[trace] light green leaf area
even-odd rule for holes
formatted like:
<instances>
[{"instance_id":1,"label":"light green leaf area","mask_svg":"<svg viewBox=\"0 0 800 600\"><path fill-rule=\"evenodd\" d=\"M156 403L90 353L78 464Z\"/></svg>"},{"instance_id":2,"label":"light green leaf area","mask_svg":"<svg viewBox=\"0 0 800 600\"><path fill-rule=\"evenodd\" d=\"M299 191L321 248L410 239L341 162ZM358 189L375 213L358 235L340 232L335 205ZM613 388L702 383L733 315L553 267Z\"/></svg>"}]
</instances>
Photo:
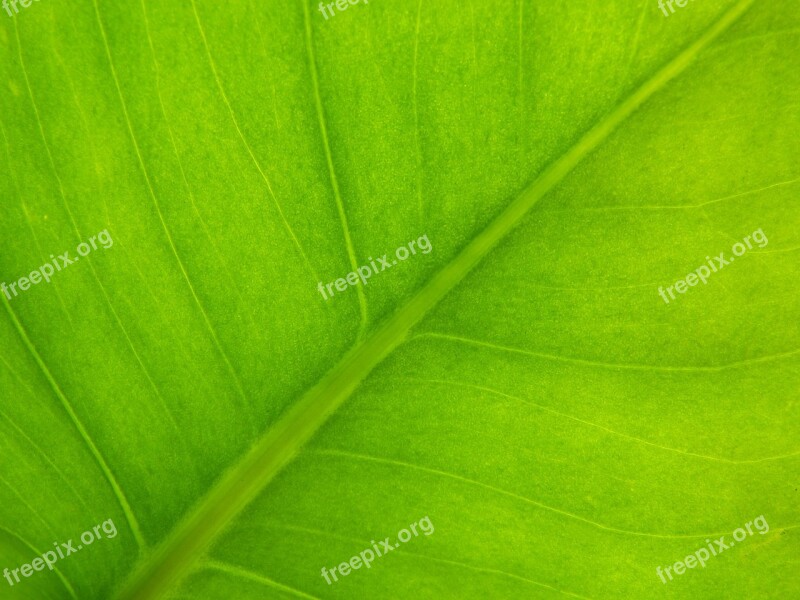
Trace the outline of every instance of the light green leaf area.
<instances>
[{"instance_id":1,"label":"light green leaf area","mask_svg":"<svg viewBox=\"0 0 800 600\"><path fill-rule=\"evenodd\" d=\"M12 600L256 600L286 598L788 599L800 597L800 302L800 14L793 0L702 0L663 13L656 0L541 1L374 0L325 9L305 0L36 1L0 12L0 282L19 286L0 300L0 568L12 571L111 518L119 535L95 540L46 569L0 578L0 597ZM18 281L106 229L112 240L27 290ZM433 527L345 574L341 564L426 517ZM681 574L675 563L748 525L745 539ZM341 292L334 282L385 254L391 267ZM730 259L746 238L750 247L702 281L686 279L721 253ZM394 266L395 249L413 242L418 251ZM655 569L672 568L665 584Z\"/></svg>"}]
</instances>

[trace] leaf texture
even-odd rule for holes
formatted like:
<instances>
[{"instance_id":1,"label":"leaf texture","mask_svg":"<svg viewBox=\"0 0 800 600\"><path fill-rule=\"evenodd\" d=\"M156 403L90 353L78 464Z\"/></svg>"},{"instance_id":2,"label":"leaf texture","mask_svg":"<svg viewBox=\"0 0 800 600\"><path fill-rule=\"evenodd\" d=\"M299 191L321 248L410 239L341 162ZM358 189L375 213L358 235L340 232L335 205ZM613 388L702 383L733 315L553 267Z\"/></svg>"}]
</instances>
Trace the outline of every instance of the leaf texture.
<instances>
[{"instance_id":1,"label":"leaf texture","mask_svg":"<svg viewBox=\"0 0 800 600\"><path fill-rule=\"evenodd\" d=\"M797 595L800 386L797 286L800 129L799 14L792 2L754 0L693 2L665 16L655 2L361 2L330 14L306 1L42 2L0 16L1 217L0 280L11 284L69 250L75 262L27 290L0 296L0 568L14 569L111 518L119 531L19 581L0 579L3 599L408 598L790 598ZM656 572L761 516L770 526L665 584ZM426 517L434 528L331 583L323 573ZM765 239L668 302L659 293L757 232ZM334 282L383 257L387 268L341 291ZM75 249L105 230L114 243L85 254ZM404 261L395 249L415 249Z\"/></svg>"}]
</instances>

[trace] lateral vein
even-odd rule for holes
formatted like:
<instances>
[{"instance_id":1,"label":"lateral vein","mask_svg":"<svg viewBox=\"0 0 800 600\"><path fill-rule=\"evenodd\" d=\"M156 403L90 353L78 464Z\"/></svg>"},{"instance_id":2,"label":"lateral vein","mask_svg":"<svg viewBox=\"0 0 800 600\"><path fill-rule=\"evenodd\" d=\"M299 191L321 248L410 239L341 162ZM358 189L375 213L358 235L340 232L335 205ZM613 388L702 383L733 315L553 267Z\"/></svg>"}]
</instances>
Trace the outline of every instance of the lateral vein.
<instances>
[{"instance_id":1,"label":"lateral vein","mask_svg":"<svg viewBox=\"0 0 800 600\"><path fill-rule=\"evenodd\" d=\"M313 86L315 106L325 153L326 160L339 218L342 228L350 266L353 271L357 270L358 266L347 217L344 207L336 174L334 167L324 110L322 104L312 36L312 31L308 4L303 2L306 47L309 60L309 67ZM359 331L359 340L364 335L367 325L367 309L366 298L361 286L356 287L361 319Z\"/></svg>"}]
</instances>

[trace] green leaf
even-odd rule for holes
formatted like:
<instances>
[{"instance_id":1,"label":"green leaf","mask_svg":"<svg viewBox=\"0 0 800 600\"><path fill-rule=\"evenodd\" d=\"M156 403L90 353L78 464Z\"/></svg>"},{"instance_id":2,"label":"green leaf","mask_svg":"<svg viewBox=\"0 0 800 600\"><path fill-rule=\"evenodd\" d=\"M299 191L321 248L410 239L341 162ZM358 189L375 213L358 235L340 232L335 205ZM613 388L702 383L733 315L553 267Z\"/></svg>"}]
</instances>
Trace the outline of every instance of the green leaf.
<instances>
[{"instance_id":1,"label":"green leaf","mask_svg":"<svg viewBox=\"0 0 800 600\"><path fill-rule=\"evenodd\" d=\"M0 12L1 231L0 282L17 286L0 295L0 563L2 598L124 600L249 598L792 598L800 593L797 577L800 390L798 158L800 154L800 15L790 3L757 1L643 2L497 3L389 0L316 6L305 1L140 3L40 1ZM723 537L731 546L681 574L676 564ZM33 561L72 540L75 552L46 565ZM347 275L369 265L370 279L348 284ZM20 285L35 269L52 280Z\"/></svg>"}]
</instances>

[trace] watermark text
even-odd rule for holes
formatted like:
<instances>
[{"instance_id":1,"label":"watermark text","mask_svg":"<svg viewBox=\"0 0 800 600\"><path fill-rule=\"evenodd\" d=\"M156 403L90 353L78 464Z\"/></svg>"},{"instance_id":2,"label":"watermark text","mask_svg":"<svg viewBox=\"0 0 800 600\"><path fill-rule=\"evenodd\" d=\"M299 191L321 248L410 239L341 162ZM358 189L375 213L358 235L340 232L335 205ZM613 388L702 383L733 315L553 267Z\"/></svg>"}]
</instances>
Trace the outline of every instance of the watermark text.
<instances>
[{"instance_id":1,"label":"watermark text","mask_svg":"<svg viewBox=\"0 0 800 600\"><path fill-rule=\"evenodd\" d=\"M434 527L428 515L415 523L409 525L408 529L402 529L397 534L398 543L393 543L388 536L378 543L371 541L372 547L364 550L350 558L350 560L330 569L323 567L321 574L329 586L334 582L338 582L337 574L343 577L351 573L351 570L357 570L364 566L369 569L376 557L382 557L399 547L402 543L406 543L414 537L419 536L420 531L428 536L434 533Z\"/></svg>"}]
</instances>

